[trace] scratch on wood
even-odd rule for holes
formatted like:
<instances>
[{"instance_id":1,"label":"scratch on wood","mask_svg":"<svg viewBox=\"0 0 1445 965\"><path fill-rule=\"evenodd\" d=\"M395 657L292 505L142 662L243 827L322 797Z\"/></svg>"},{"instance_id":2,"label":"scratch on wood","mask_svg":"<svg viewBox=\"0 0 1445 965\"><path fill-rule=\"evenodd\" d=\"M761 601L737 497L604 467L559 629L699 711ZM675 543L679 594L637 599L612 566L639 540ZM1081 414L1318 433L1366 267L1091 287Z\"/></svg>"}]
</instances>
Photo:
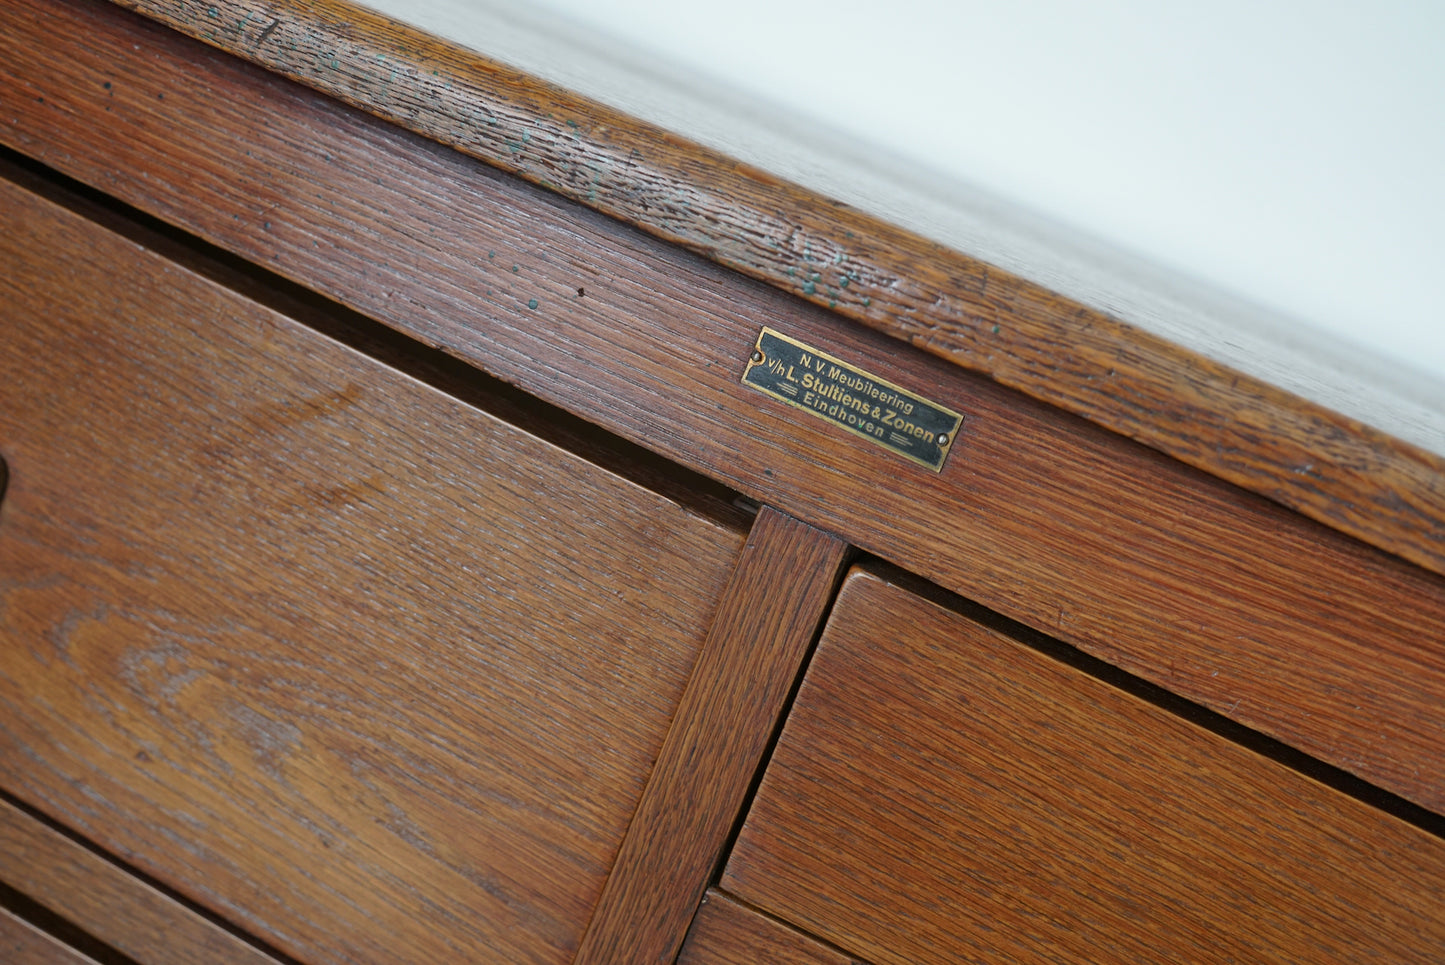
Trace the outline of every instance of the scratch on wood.
<instances>
[{"instance_id":1,"label":"scratch on wood","mask_svg":"<svg viewBox=\"0 0 1445 965\"><path fill-rule=\"evenodd\" d=\"M263 29L254 44L254 49L259 49L267 40L280 24L281 20L278 18L273 20L270 24Z\"/></svg>"}]
</instances>

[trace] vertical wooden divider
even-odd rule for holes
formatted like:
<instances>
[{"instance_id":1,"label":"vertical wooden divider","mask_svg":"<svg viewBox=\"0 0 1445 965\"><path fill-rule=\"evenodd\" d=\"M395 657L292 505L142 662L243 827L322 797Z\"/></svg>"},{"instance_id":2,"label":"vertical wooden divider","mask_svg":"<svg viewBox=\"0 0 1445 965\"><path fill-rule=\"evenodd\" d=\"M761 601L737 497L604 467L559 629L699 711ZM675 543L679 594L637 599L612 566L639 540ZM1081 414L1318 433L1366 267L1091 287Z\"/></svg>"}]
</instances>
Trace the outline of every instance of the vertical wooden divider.
<instances>
[{"instance_id":1,"label":"vertical wooden divider","mask_svg":"<svg viewBox=\"0 0 1445 965\"><path fill-rule=\"evenodd\" d=\"M573 964L670 962L675 957L718 861L799 669L841 577L848 546L835 537L765 506L758 514Z\"/></svg>"}]
</instances>

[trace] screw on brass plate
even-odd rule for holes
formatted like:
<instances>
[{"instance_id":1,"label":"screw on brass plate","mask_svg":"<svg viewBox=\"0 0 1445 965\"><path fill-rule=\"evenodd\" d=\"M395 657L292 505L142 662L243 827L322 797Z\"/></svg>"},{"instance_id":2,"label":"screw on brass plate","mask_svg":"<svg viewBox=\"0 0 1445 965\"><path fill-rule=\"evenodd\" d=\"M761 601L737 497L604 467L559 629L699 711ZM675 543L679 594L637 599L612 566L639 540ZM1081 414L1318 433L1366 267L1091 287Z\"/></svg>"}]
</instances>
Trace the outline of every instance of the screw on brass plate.
<instances>
[{"instance_id":1,"label":"screw on brass plate","mask_svg":"<svg viewBox=\"0 0 1445 965\"><path fill-rule=\"evenodd\" d=\"M751 356L751 361L755 364L760 364L764 359L763 352L755 350Z\"/></svg>"},{"instance_id":2,"label":"screw on brass plate","mask_svg":"<svg viewBox=\"0 0 1445 965\"><path fill-rule=\"evenodd\" d=\"M938 438L938 445L941 450L949 444L950 438L947 433L941 433Z\"/></svg>"}]
</instances>

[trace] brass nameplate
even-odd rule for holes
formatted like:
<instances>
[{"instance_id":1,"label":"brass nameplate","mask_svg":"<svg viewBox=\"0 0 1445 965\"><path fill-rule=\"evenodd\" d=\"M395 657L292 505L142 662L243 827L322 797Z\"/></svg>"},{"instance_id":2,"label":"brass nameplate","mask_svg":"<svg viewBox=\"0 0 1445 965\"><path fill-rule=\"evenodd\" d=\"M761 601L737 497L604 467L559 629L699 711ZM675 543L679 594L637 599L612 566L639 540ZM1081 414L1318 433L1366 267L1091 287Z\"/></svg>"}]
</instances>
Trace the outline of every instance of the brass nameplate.
<instances>
[{"instance_id":1,"label":"brass nameplate","mask_svg":"<svg viewBox=\"0 0 1445 965\"><path fill-rule=\"evenodd\" d=\"M940 471L962 421L961 415L764 326L742 377L742 382L778 400L828 421L936 472Z\"/></svg>"}]
</instances>

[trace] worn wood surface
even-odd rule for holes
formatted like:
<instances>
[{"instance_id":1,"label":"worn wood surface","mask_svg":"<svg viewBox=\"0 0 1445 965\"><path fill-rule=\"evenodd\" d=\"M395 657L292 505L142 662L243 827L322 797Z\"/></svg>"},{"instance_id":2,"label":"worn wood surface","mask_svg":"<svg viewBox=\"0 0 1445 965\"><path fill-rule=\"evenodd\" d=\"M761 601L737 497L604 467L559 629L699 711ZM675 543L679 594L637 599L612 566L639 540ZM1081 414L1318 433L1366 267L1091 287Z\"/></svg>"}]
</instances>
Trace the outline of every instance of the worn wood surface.
<instances>
[{"instance_id":1,"label":"worn wood surface","mask_svg":"<svg viewBox=\"0 0 1445 965\"><path fill-rule=\"evenodd\" d=\"M635 232L106 4L16 2L0 6L0 25L14 49L0 64L0 138L69 173L633 440L1008 615L1431 808L1445 808L1445 581L1135 444ZM764 322L966 414L964 430L938 476L737 384L743 365Z\"/></svg>"},{"instance_id":2,"label":"worn wood surface","mask_svg":"<svg viewBox=\"0 0 1445 965\"><path fill-rule=\"evenodd\" d=\"M632 822L575 962L581 965L669 963L674 960L699 901L717 866L783 708L838 583L847 546L838 539L765 507L760 511Z\"/></svg>"},{"instance_id":3,"label":"worn wood surface","mask_svg":"<svg viewBox=\"0 0 1445 965\"><path fill-rule=\"evenodd\" d=\"M469 52L341 0L117 0L234 54L250 59L763 281L1077 414L1438 572L1445 572L1445 460L990 266Z\"/></svg>"},{"instance_id":4,"label":"worn wood surface","mask_svg":"<svg viewBox=\"0 0 1445 965\"><path fill-rule=\"evenodd\" d=\"M276 961L211 921L9 803L0 800L0 879L111 947L145 965L192 965L203 962L219 965L275 965Z\"/></svg>"},{"instance_id":5,"label":"worn wood surface","mask_svg":"<svg viewBox=\"0 0 1445 965\"><path fill-rule=\"evenodd\" d=\"M95 965L94 960L63 944L0 906L0 960L9 965Z\"/></svg>"},{"instance_id":6,"label":"worn wood surface","mask_svg":"<svg viewBox=\"0 0 1445 965\"><path fill-rule=\"evenodd\" d=\"M708 891L699 909L677 961L679 965L822 965L866 965L862 962L809 937L754 909L740 903L724 892L714 889Z\"/></svg>"},{"instance_id":7,"label":"worn wood surface","mask_svg":"<svg viewBox=\"0 0 1445 965\"><path fill-rule=\"evenodd\" d=\"M722 887L756 906L878 963L1007 962L1423 962L1445 960L1445 841L1400 822L866 572L854 571L842 590L722 880Z\"/></svg>"},{"instance_id":8,"label":"worn wood surface","mask_svg":"<svg viewBox=\"0 0 1445 965\"><path fill-rule=\"evenodd\" d=\"M7 306L0 350L0 446L12 471L0 532L0 785L172 889L304 961L430 962L487 955L515 962L570 961L648 776L743 540L737 534L408 379L170 264L44 200L0 182L0 304Z\"/></svg>"}]
</instances>

